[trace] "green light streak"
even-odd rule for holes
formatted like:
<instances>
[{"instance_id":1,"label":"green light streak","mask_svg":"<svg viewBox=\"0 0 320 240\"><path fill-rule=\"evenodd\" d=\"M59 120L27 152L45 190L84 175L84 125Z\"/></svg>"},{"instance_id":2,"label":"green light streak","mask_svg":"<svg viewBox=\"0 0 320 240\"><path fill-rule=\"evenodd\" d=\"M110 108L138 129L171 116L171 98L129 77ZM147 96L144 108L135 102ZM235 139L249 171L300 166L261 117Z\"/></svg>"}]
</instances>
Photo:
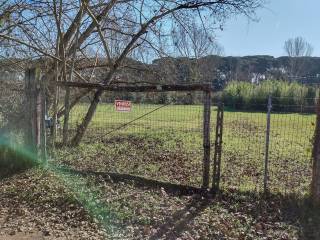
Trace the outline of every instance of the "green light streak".
<instances>
[{"instance_id":1,"label":"green light streak","mask_svg":"<svg viewBox=\"0 0 320 240\"><path fill-rule=\"evenodd\" d=\"M112 206L107 205L101 201L99 196L102 195L97 187L89 187L86 179L77 175L72 173L68 168L55 165L52 159L49 164L45 164L35 153L26 147L16 143L11 139L0 137L0 166L6 162L12 164L13 162L18 165L20 164L24 166L25 162L26 162L33 166L37 166L40 168L53 172L56 177L61 180L64 185L71 193L78 203L80 203L91 217L100 224L104 231L110 236L122 239L124 236L116 225L120 218L112 209ZM14 155L14 160L10 158ZM6 159L7 156L11 159ZM7 153L10 153L9 157Z\"/></svg>"},{"instance_id":2,"label":"green light streak","mask_svg":"<svg viewBox=\"0 0 320 240\"><path fill-rule=\"evenodd\" d=\"M59 179L63 181L65 187L69 189L72 193L78 202L82 205L92 218L99 222L101 226L105 231L109 235L113 237L125 237L121 233L115 223L121 218L112 210L112 206L104 204L101 200L101 194L100 190L96 187L89 187L86 179L75 174L71 173L70 169L64 167L64 168L51 164L49 164L49 169L57 175Z\"/></svg>"}]
</instances>

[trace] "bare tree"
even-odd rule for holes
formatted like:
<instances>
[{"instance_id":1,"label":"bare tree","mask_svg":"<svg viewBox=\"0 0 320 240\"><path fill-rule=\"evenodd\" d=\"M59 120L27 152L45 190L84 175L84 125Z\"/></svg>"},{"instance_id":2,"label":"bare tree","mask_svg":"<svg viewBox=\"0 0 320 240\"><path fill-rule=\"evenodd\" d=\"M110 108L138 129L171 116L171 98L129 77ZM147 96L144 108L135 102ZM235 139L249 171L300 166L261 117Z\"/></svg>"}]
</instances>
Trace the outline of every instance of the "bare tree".
<instances>
[{"instance_id":1,"label":"bare tree","mask_svg":"<svg viewBox=\"0 0 320 240\"><path fill-rule=\"evenodd\" d=\"M191 81L203 81L203 73L204 67L201 62L200 58L210 55L215 55L219 56L223 55L224 50L222 46L216 41L213 35L214 29L210 29L209 27L205 26L203 22L197 23L193 18L190 23L186 24L179 24L173 27L171 35L174 53L172 54L178 57L183 57L181 59L188 68L191 76ZM212 65L210 66L213 70L216 67Z\"/></svg>"},{"instance_id":2,"label":"bare tree","mask_svg":"<svg viewBox=\"0 0 320 240\"><path fill-rule=\"evenodd\" d=\"M222 46L218 43L212 35L210 30L205 27L200 26L193 20L190 24L186 25L179 24L178 26L174 26L172 30L172 37L173 47L177 55L180 56L197 59L209 55L217 55L222 56L224 51Z\"/></svg>"},{"instance_id":3,"label":"bare tree","mask_svg":"<svg viewBox=\"0 0 320 240\"><path fill-rule=\"evenodd\" d=\"M229 16L237 14L244 14L250 18L254 18L254 11L263 5L264 0L244 0L188 1L184 0L174 1L163 0L139 1L128 0L124 1L114 0L81 0L81 5L78 0L7 0L7 5L14 5L15 7L10 14L14 21L7 21L6 26L0 28L0 40L10 44L9 48L14 49L13 54L22 53L30 59L39 59L46 78L48 82L63 81L70 78L71 73L75 74L72 81L95 81L105 85L111 84L122 69L126 67L124 63L128 57L132 57L137 49L146 49L149 55L151 50L155 55L167 50L162 48L159 40L163 39L170 34L170 30L167 26L192 22L194 20L200 22L205 18L207 25L222 25ZM74 145L78 145L95 112L97 106L103 93L103 89L98 89L93 95L89 108L72 141ZM93 62L93 69L104 69L105 75L99 79L91 79L89 71L85 71L83 66ZM71 97L70 108L73 103L73 99L78 99L89 91L81 91ZM206 52L205 47L197 50L197 55ZM54 91L49 87L49 93ZM93 60L98 56L98 61Z\"/></svg>"},{"instance_id":4,"label":"bare tree","mask_svg":"<svg viewBox=\"0 0 320 240\"><path fill-rule=\"evenodd\" d=\"M301 37L295 37L297 38L292 38L287 40L284 45L284 49L286 53L289 57L306 57L311 56L313 52L313 48L311 44Z\"/></svg>"},{"instance_id":5,"label":"bare tree","mask_svg":"<svg viewBox=\"0 0 320 240\"><path fill-rule=\"evenodd\" d=\"M305 57L309 57L311 56L313 52L313 48L311 44L307 42L304 38L300 37L295 37L297 38L292 38L287 40L284 45L284 49L289 58L290 63L289 61L290 66L289 73L290 74L289 79L293 79L295 80L300 76L303 74L303 70L305 66Z\"/></svg>"}]
</instances>

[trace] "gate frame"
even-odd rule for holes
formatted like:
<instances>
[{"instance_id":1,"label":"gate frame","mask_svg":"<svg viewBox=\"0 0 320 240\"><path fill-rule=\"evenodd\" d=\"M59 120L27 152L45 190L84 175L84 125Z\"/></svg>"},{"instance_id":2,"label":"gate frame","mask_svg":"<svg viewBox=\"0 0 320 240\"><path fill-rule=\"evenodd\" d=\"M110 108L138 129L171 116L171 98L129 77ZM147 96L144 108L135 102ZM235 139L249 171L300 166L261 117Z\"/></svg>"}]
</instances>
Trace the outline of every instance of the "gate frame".
<instances>
[{"instance_id":1,"label":"gate frame","mask_svg":"<svg viewBox=\"0 0 320 240\"><path fill-rule=\"evenodd\" d=\"M136 85L130 86L119 86L105 85L97 83L71 82L65 82L58 81L55 85L67 88L82 88L90 90L97 89L106 91L121 92L171 92L169 91L186 92L199 91L203 92L204 97L203 108L203 147L204 151L203 156L203 162L202 185L202 189L209 190L210 178L211 148L210 137L211 123L210 119L211 115L211 104L212 100L211 96L211 92L215 92L212 84L207 83L201 84L193 84L183 85L179 84L155 85L148 85L140 86ZM213 173L214 175L212 179L216 179L220 177L220 173L216 174L216 169Z\"/></svg>"},{"instance_id":2,"label":"gate frame","mask_svg":"<svg viewBox=\"0 0 320 240\"><path fill-rule=\"evenodd\" d=\"M217 111L217 115L216 120L217 118L216 126L215 145L214 144L215 149L214 154L213 168L212 187L212 191L213 193L217 193L220 189L220 185L221 167L221 161L223 138L223 125L224 109L224 105L221 101L220 103L219 101Z\"/></svg>"}]
</instances>

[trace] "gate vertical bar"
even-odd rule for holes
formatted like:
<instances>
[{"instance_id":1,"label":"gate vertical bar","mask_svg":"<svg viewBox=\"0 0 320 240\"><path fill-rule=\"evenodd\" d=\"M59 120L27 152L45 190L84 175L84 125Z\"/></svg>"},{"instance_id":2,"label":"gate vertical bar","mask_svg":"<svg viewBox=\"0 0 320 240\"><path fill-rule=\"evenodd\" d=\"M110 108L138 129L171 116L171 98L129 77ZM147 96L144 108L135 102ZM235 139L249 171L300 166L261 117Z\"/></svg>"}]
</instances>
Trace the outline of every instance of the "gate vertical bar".
<instances>
[{"instance_id":1,"label":"gate vertical bar","mask_svg":"<svg viewBox=\"0 0 320 240\"><path fill-rule=\"evenodd\" d=\"M218 106L217 113L216 129L215 142L214 162L213 169L212 187L212 191L215 193L219 191L220 187L220 183L221 163L222 148L223 128L223 123L224 107L222 102L220 102Z\"/></svg>"},{"instance_id":2,"label":"gate vertical bar","mask_svg":"<svg viewBox=\"0 0 320 240\"><path fill-rule=\"evenodd\" d=\"M203 146L204 150L203 163L203 171L202 188L207 189L209 188L210 168L210 126L211 106L211 89L204 91L204 101L203 130Z\"/></svg>"},{"instance_id":3,"label":"gate vertical bar","mask_svg":"<svg viewBox=\"0 0 320 240\"><path fill-rule=\"evenodd\" d=\"M270 134L270 123L271 117L272 103L272 99L270 95L269 96L267 109L268 107L267 117L266 136L265 154L264 169L264 193L267 194L268 190L269 168L269 152Z\"/></svg>"}]
</instances>

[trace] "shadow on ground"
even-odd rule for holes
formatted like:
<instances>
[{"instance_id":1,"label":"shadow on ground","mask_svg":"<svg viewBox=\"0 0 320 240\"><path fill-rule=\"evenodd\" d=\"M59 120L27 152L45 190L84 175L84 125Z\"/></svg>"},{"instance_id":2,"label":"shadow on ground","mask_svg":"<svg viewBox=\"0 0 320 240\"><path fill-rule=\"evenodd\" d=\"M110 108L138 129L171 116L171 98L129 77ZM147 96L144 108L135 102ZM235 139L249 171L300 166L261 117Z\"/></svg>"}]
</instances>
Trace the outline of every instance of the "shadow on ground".
<instances>
[{"instance_id":1,"label":"shadow on ground","mask_svg":"<svg viewBox=\"0 0 320 240\"><path fill-rule=\"evenodd\" d=\"M175 196L187 195L192 196L191 202L182 209L176 211L166 218L164 222L159 223L158 230L148 239L177 239L182 232L186 231L190 227L189 223L202 213L206 209L215 205L220 205L230 213L239 214L250 216L252 220L251 224L256 224L262 230L272 223L279 222L283 222L299 230L299 240L305 240L320 239L320 209L313 206L308 198L304 198L294 195L269 194L267 197L254 192L246 192L226 189L215 195L211 194L200 188L193 187L169 183L148 179L138 176L134 176L129 174L111 173L87 171L81 171L64 168L63 171L84 176L98 176L103 178L107 181L118 182L126 182L142 188L163 189L169 194ZM224 239L224 236L216 236L220 239ZM283 239L289 239L284 235ZM244 232L244 237L247 233L248 232Z\"/></svg>"}]
</instances>

